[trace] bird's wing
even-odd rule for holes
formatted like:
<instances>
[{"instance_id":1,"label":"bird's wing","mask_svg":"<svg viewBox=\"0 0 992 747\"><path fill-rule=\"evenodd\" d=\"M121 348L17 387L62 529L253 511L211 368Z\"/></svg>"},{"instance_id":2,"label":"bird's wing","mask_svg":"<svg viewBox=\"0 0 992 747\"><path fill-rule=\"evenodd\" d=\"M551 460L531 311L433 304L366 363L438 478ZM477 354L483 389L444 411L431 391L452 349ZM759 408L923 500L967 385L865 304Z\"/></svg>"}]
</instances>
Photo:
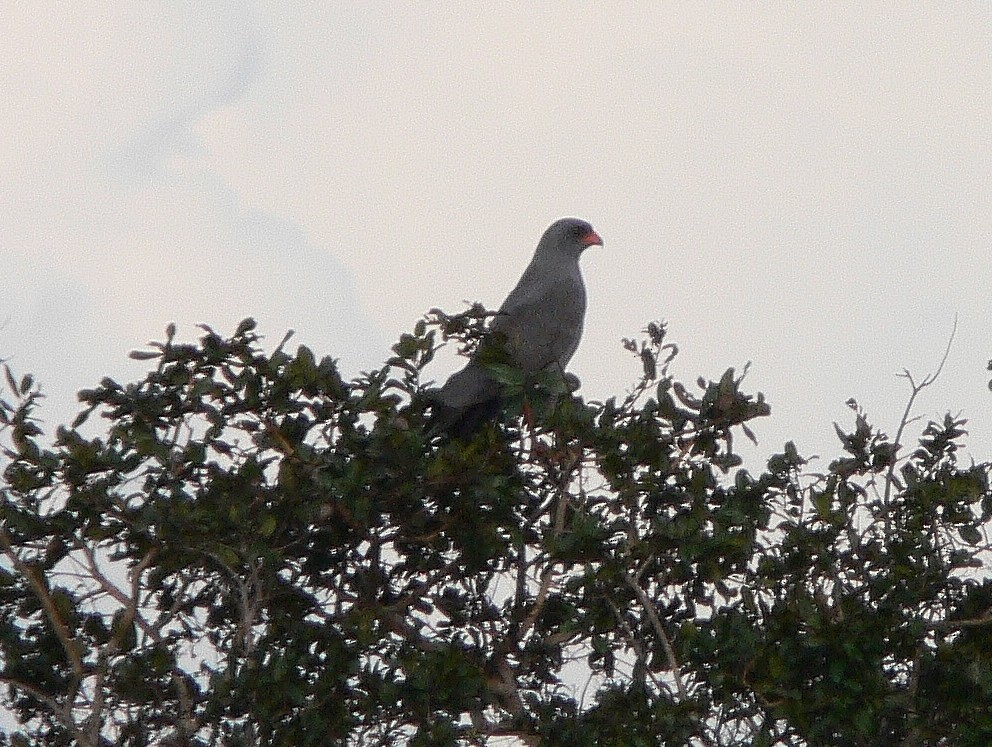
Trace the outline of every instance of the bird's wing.
<instances>
[{"instance_id":1,"label":"bird's wing","mask_svg":"<svg viewBox=\"0 0 992 747\"><path fill-rule=\"evenodd\" d=\"M446 406L456 410L463 410L467 408L484 402L499 396L499 385L493 377L480 365L473 361L451 376L440 390L434 395L434 399Z\"/></svg>"},{"instance_id":2,"label":"bird's wing","mask_svg":"<svg viewBox=\"0 0 992 747\"><path fill-rule=\"evenodd\" d=\"M452 375L440 389L429 390L425 396L433 411L428 428L431 433L445 432L456 438L468 438L496 415L500 406L500 388L498 382L477 362L471 361L461 370Z\"/></svg>"},{"instance_id":3,"label":"bird's wing","mask_svg":"<svg viewBox=\"0 0 992 747\"><path fill-rule=\"evenodd\" d=\"M492 330L505 336L507 349L517 366L526 371L535 372L555 363L564 368L577 347L582 331L585 302L583 287L571 288L564 284L549 283L544 286L510 295L493 322Z\"/></svg>"}]
</instances>

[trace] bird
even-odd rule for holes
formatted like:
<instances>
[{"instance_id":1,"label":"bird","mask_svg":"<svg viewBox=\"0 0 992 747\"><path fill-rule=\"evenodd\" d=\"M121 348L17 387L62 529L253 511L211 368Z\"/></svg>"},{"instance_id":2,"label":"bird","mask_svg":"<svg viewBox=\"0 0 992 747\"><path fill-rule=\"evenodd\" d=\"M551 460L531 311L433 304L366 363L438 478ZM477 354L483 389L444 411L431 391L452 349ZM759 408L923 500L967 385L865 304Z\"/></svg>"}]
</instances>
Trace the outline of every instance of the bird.
<instances>
[{"instance_id":1,"label":"bird","mask_svg":"<svg viewBox=\"0 0 992 747\"><path fill-rule=\"evenodd\" d=\"M590 246L603 244L601 237L588 222L577 218L562 218L551 224L543 233L530 263L495 315L491 328L491 336L503 344L510 363L528 376L550 368L564 373L581 340L586 306L586 292L579 264L580 255ZM433 411L427 425L430 433L445 433L458 440L467 440L498 415L502 404L502 386L488 369L477 351L464 368L450 376L442 387L426 390L426 400Z\"/></svg>"}]
</instances>

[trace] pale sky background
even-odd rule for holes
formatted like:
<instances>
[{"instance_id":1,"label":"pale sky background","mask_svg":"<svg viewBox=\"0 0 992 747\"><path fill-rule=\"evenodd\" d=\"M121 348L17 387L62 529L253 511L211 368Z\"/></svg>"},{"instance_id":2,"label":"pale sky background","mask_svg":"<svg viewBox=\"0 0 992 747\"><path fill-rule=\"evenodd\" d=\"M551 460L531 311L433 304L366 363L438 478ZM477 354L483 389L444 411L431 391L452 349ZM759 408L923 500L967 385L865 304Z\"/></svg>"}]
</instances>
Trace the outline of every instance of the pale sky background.
<instances>
[{"instance_id":1,"label":"pale sky background","mask_svg":"<svg viewBox=\"0 0 992 747\"><path fill-rule=\"evenodd\" d=\"M243 316L256 316L271 348L292 327L297 342L338 358L349 375L384 361L391 343L433 305L457 312L468 299L496 308L524 268L544 227L563 214L590 220L606 241L582 258L589 296L585 338L571 365L590 400L624 392L640 370L618 343L653 319L666 319L681 351L674 371L687 382L753 361L748 387L765 392L773 417L754 423L764 458L791 437L805 454L838 455L832 421L853 422L844 402L854 396L893 435L909 390L895 374L905 366L921 377L938 364L957 312L960 327L942 379L920 399L919 414L939 418L949 409L970 418L972 455L992 458L992 401L985 364L992 355L992 18L991 3L514 3L485 12L478 3L347 3L8 0L2 4L0 63L0 353L18 373L34 372L50 396L42 413L50 430L77 411L74 393L108 375L129 381L147 367L125 357L175 320L184 339L194 339L199 321L229 333ZM442 359L432 372L442 380L455 364Z\"/></svg>"}]
</instances>

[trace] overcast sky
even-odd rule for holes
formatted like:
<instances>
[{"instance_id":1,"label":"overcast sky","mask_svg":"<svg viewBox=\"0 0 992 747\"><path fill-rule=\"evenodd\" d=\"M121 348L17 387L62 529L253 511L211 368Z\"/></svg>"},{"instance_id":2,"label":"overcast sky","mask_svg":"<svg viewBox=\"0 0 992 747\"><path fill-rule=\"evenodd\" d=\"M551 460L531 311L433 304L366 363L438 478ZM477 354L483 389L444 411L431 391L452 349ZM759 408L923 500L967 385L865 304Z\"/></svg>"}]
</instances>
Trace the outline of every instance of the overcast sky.
<instances>
[{"instance_id":1,"label":"overcast sky","mask_svg":"<svg viewBox=\"0 0 992 747\"><path fill-rule=\"evenodd\" d=\"M992 355L992 11L990 3L516 3L485 13L477 3L104 2L4 2L0 54L0 353L18 373L35 372L50 397L43 413L50 428L76 411L74 392L108 375L135 379L146 366L125 357L175 321L188 340L202 321L229 332L243 316L256 316L272 347L289 327L319 354L332 354L352 374L383 361L393 341L433 305L457 312L465 299L497 306L523 270L544 227L563 214L589 219L606 241L582 258L590 298L584 339L571 367L593 400L626 390L639 368L618 343L653 319L666 319L681 352L674 369L687 382L753 361L748 386L765 392L774 414L756 425L762 456L794 438L802 452L837 455L831 421L852 422L844 401L853 396L892 434L909 390L895 374L905 367L921 377L938 364L957 313L959 328L943 377L920 401L919 414L938 418L949 409L971 419L973 455L992 458L992 401L985 364ZM440 361L435 376L442 380L454 362Z\"/></svg>"}]
</instances>

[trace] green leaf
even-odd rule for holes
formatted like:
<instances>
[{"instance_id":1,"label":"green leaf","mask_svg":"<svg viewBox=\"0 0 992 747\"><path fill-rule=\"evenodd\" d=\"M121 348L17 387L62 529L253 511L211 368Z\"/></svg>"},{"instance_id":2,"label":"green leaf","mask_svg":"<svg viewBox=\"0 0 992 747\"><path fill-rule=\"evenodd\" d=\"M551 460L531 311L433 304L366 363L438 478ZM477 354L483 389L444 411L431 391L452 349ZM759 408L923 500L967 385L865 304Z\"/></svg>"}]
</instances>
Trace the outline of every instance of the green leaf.
<instances>
[{"instance_id":1,"label":"green leaf","mask_svg":"<svg viewBox=\"0 0 992 747\"><path fill-rule=\"evenodd\" d=\"M4 364L4 371L7 383L11 391L16 393L18 391L18 387L17 382L8 366Z\"/></svg>"},{"instance_id":2,"label":"green leaf","mask_svg":"<svg viewBox=\"0 0 992 747\"><path fill-rule=\"evenodd\" d=\"M128 357L134 360L151 360L160 357L161 353L158 351L147 351L133 350L128 353Z\"/></svg>"},{"instance_id":3,"label":"green leaf","mask_svg":"<svg viewBox=\"0 0 992 747\"><path fill-rule=\"evenodd\" d=\"M526 376L522 370L514 366L498 363L489 363L486 368L501 385L521 388L526 381Z\"/></svg>"},{"instance_id":4,"label":"green leaf","mask_svg":"<svg viewBox=\"0 0 992 747\"><path fill-rule=\"evenodd\" d=\"M972 546L979 544L983 539L983 533L976 527L970 524L961 526L958 529L959 534L964 542Z\"/></svg>"},{"instance_id":5,"label":"green leaf","mask_svg":"<svg viewBox=\"0 0 992 747\"><path fill-rule=\"evenodd\" d=\"M273 514L268 514L263 519L259 526L258 532L263 537L270 537L278 527L278 519Z\"/></svg>"}]
</instances>

